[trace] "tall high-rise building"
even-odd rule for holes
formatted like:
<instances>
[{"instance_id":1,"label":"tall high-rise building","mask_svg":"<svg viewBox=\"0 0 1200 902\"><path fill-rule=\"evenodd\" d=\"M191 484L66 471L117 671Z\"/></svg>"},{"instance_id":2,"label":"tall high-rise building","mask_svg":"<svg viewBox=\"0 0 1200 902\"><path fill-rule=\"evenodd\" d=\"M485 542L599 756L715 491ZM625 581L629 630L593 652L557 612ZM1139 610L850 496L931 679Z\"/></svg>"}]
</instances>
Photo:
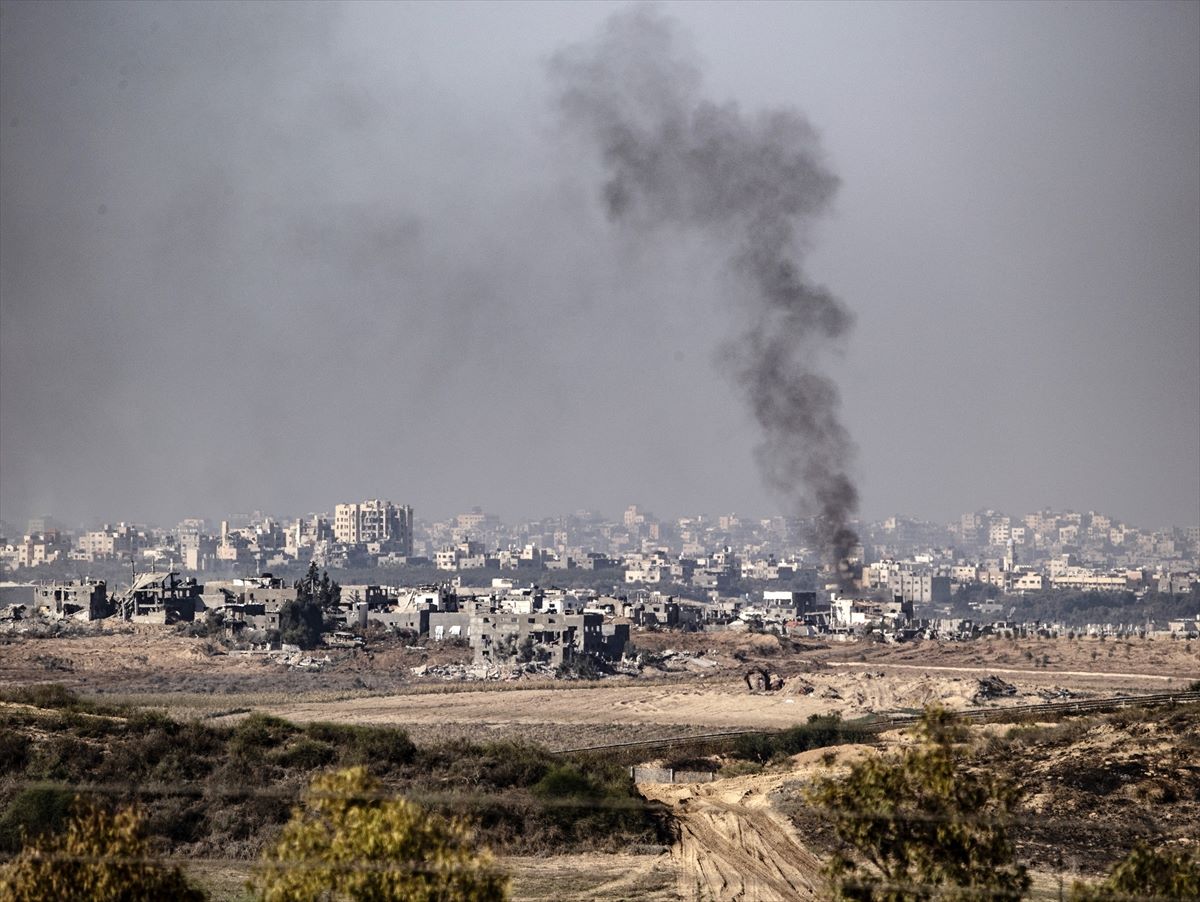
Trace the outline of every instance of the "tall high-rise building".
<instances>
[{"instance_id":1,"label":"tall high-rise building","mask_svg":"<svg viewBox=\"0 0 1200 902\"><path fill-rule=\"evenodd\" d=\"M339 543L353 545L379 542L391 544L399 554L411 555L413 546L413 512L411 507L377 499L336 505L334 524L334 539Z\"/></svg>"}]
</instances>

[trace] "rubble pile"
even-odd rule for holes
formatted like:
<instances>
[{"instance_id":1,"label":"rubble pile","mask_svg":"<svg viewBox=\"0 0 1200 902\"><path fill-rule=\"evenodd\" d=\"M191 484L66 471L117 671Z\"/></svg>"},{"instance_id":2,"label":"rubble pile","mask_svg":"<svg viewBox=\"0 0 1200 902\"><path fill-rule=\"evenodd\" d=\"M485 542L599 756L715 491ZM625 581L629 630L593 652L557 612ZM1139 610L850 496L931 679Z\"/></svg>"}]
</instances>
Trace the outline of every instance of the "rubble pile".
<instances>
[{"instance_id":1,"label":"rubble pile","mask_svg":"<svg viewBox=\"0 0 1200 902\"><path fill-rule=\"evenodd\" d=\"M424 664L408 668L411 674L418 677L435 677L449 682L518 680L528 676L552 677L556 675L556 666L542 662L529 662L508 665L478 664L442 664L436 665Z\"/></svg>"},{"instance_id":2,"label":"rubble pile","mask_svg":"<svg viewBox=\"0 0 1200 902\"><path fill-rule=\"evenodd\" d=\"M784 679L779 675L770 673L766 668L753 668L743 676L748 689L752 692L766 691L771 692L778 691L784 687ZM808 686L808 691L812 692L812 687Z\"/></svg>"},{"instance_id":3,"label":"rubble pile","mask_svg":"<svg viewBox=\"0 0 1200 902\"><path fill-rule=\"evenodd\" d=\"M985 701L998 698L1015 696L1018 692L1017 687L993 675L979 679L977 690L972 698L972 703L979 704Z\"/></svg>"},{"instance_id":4,"label":"rubble pile","mask_svg":"<svg viewBox=\"0 0 1200 902\"><path fill-rule=\"evenodd\" d=\"M671 649L667 649L653 658L653 665L659 669L668 672L703 672L720 667L720 663L701 652L695 652ZM643 664L650 663L643 660Z\"/></svg>"},{"instance_id":5,"label":"rubble pile","mask_svg":"<svg viewBox=\"0 0 1200 902\"><path fill-rule=\"evenodd\" d=\"M294 670L307 670L318 671L333 663L328 654L321 658L317 658L309 654L296 652L281 654L276 654L277 659L283 664Z\"/></svg>"}]
</instances>

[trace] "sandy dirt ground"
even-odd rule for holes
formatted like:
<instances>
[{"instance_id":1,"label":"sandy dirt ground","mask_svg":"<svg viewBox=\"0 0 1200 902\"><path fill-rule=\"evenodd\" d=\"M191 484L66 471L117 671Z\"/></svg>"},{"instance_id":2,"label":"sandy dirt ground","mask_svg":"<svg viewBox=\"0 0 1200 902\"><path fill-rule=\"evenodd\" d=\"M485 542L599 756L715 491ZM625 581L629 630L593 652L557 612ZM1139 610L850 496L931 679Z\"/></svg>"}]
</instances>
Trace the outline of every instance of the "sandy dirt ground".
<instances>
[{"instance_id":1,"label":"sandy dirt ground","mask_svg":"<svg viewBox=\"0 0 1200 902\"><path fill-rule=\"evenodd\" d=\"M408 694L266 705L264 711L298 721L326 720L413 726L454 723L471 724L483 731L522 727L536 731L551 748L577 748L588 740L584 725L643 727L658 724L666 735L725 730L785 728L818 713L836 711L849 718L876 713L913 711L934 702L955 710L1037 703L1069 695L1079 698L1158 692L1172 685L1184 688L1187 678L1148 674L1035 671L1009 671L987 666L943 668L850 662L786 678L781 691L752 693L740 679L721 675L698 677L686 683L663 684L648 680L565 688L528 688L517 691L465 690L433 694ZM991 699L980 696L981 679L997 675L1016 689L1014 694Z\"/></svg>"},{"instance_id":2,"label":"sandy dirt ground","mask_svg":"<svg viewBox=\"0 0 1200 902\"><path fill-rule=\"evenodd\" d=\"M934 702L956 710L1040 702L1069 695L1085 698L1164 691L1200 679L1200 642L1074 639L985 639L972 642L923 642L899 645L792 642L767 635L650 633L636 635L638 646L668 655L660 669L646 668L640 678L623 677L594 683L565 683L544 677L524 677L514 682L454 682L411 674L417 663L470 657L467 649L410 649L396 643L381 643L363 650L329 649L311 655L323 661L321 669L303 669L266 655L227 654L213 642L154 627L123 626L66 638L0 638L0 686L58 681L77 691L118 696L122 700L167 708L180 716L239 716L252 709L294 719L404 725L419 742L461 737L526 738L556 749L731 730L785 728L814 714L836 711L848 718L887 712L910 712ZM755 665L783 677L783 688L775 692L749 692L742 676ZM981 697L980 680L993 675L1014 686L1014 695Z\"/></svg>"},{"instance_id":3,"label":"sandy dirt ground","mask_svg":"<svg viewBox=\"0 0 1200 902\"><path fill-rule=\"evenodd\" d=\"M638 787L647 798L666 804L675 818L680 835L671 852L678 898L718 902L763 899L817 899L820 889L820 861L804 845L788 820L772 808L768 795L791 775L765 776L757 775L693 784L644 784Z\"/></svg>"},{"instance_id":4,"label":"sandy dirt ground","mask_svg":"<svg viewBox=\"0 0 1200 902\"><path fill-rule=\"evenodd\" d=\"M1100 639L1087 637L1025 638L1012 639L992 636L966 642L924 641L895 645L852 645L840 647L833 645L813 652L811 657L826 660L863 660L927 666L986 666L1041 671L1141 673L1175 678L1200 675L1200 641L1162 639L1116 638Z\"/></svg>"},{"instance_id":5,"label":"sandy dirt ground","mask_svg":"<svg viewBox=\"0 0 1200 902\"><path fill-rule=\"evenodd\" d=\"M587 900L645 900L649 902L674 902L678 899L676 870L669 853L640 855L622 854L584 854L580 855L503 857L499 863L511 876L512 898L520 902L583 902Z\"/></svg>"},{"instance_id":6,"label":"sandy dirt ground","mask_svg":"<svg viewBox=\"0 0 1200 902\"><path fill-rule=\"evenodd\" d=\"M36 638L0 632L0 685L35 682L57 682L88 693L143 695L162 692L216 697L267 692L299 693L398 690L413 684L412 666L470 662L471 650L447 645L412 649L399 640L390 640L368 649L323 648L291 658L278 654L230 651L214 640L184 635L170 627L126 624L110 625L106 622L80 628L80 634L63 637ZM296 666L296 660L305 660L305 666Z\"/></svg>"},{"instance_id":7,"label":"sandy dirt ground","mask_svg":"<svg viewBox=\"0 0 1200 902\"><path fill-rule=\"evenodd\" d=\"M675 902L679 899L675 869L669 853L648 854L587 854L536 856L506 856L498 858L497 864L510 878L511 898L516 902L586 902L591 899L609 902ZM205 888L213 902L248 902L253 898L245 888L255 865L250 861L210 861L180 860L181 864L191 878Z\"/></svg>"}]
</instances>

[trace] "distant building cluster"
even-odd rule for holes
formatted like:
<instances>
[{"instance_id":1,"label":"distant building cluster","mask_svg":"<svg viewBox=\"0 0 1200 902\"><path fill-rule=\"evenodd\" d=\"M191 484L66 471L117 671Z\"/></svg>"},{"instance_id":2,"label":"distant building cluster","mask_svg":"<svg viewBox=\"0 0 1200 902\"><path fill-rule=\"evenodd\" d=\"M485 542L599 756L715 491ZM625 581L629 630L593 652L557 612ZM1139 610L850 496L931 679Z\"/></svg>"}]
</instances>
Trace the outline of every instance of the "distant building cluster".
<instances>
[{"instance_id":1,"label":"distant building cluster","mask_svg":"<svg viewBox=\"0 0 1200 902\"><path fill-rule=\"evenodd\" d=\"M899 595L864 595L829 591L763 590L752 595L705 600L679 598L643 589L625 594L520 586L512 578L496 577L489 587L466 587L457 582L412 586L362 584L335 586L331 602L322 610L326 645L358 645L372 626L422 642L460 642L472 648L474 666L488 672L491 668L517 666L563 668L587 661L618 669L637 654L630 630L757 631L795 637L851 640L873 634L888 642L919 638L968 639L991 634L1056 636L1067 632L1066 626L991 617L984 611L972 618L917 617L915 604ZM206 630L219 629L226 639L286 651L285 606L302 603L302 580L290 584L269 574L201 582L172 571L139 574L125 590L109 594L103 581L83 580L35 584L27 604L5 607L0 619L21 622L30 614L49 619L91 621L112 618L132 623L164 625L203 622ZM1188 639L1200 638L1200 616L1160 624L1095 624L1081 631L1096 636L1136 634Z\"/></svg>"},{"instance_id":2,"label":"distant building cluster","mask_svg":"<svg viewBox=\"0 0 1200 902\"><path fill-rule=\"evenodd\" d=\"M489 589L470 589L447 584L412 587L369 585L338 585L336 599L325 615L333 624L332 641L351 641L372 623L410 636L438 642L458 640L470 644L477 664L540 664L560 666L585 657L616 662L626 653L630 636L629 604L626 599L534 587L516 588L511 580L496 579ZM131 623L166 625L202 621L215 624L232 640L257 634L264 645L280 644L281 614L286 604L300 601L300 582L291 584L270 574L204 582L172 572L140 573L125 590L110 594L104 581L77 580L34 585L28 605L9 606L6 616L19 620L28 612L37 616L86 622L111 618Z\"/></svg>"},{"instance_id":3,"label":"distant building cluster","mask_svg":"<svg viewBox=\"0 0 1200 902\"><path fill-rule=\"evenodd\" d=\"M514 572L536 583L604 581L613 593L629 595L655 590L714 603L765 588L813 590L824 586L820 548L813 546L811 524L796 518L690 517L662 520L635 504L614 521L588 511L510 525L478 508L443 521L423 523L415 519L412 507L384 499L337 503L332 513L314 513L288 520L257 512L212 523L192 518L167 529L121 523L71 531L47 517L30 522L17 539L9 526L0 535L0 568L12 577L38 578L38 574L79 575L104 562L129 563L131 571L180 572L198 577L286 571L314 563L330 571L423 568L427 578L452 580L459 573ZM861 594L921 606L947 605L964 589L982 586L1017 595L1052 589L1181 593L1195 592L1200 578L1200 526L1142 530L1100 513L1041 511L1017 517L989 510L965 514L950 526L900 517L856 525L862 541L853 553L853 585Z\"/></svg>"}]
</instances>

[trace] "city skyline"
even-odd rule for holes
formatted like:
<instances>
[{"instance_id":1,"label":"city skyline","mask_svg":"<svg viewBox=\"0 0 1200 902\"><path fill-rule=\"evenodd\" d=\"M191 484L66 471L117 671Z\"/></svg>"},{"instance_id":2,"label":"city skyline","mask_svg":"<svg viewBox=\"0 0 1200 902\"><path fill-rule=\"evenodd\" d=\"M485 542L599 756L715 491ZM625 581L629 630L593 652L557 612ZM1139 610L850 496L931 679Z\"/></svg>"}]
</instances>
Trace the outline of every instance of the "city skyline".
<instances>
[{"instance_id":1,"label":"city skyline","mask_svg":"<svg viewBox=\"0 0 1200 902\"><path fill-rule=\"evenodd\" d=\"M695 519L711 526L728 517L748 526L779 520L802 524L811 518L787 516L748 510L705 510L659 511L638 503L627 504L616 510L605 508L573 508L568 510L544 511L532 516L516 516L478 503L453 509L443 507L431 513L422 511L400 501L373 498L355 502L335 501L325 507L313 506L303 510L270 510L242 507L207 516L197 513L171 520L139 520L114 516L103 516L69 522L48 511L20 522L0 518L0 525L7 526L14 536L20 531L29 532L29 526L47 525L72 531L95 529L120 524L168 531L186 523L201 522L216 531L226 522L234 529L270 520L279 524L291 524L314 517L325 517L331 529L335 529L337 509L364 505L393 505L406 512L412 524L424 528L448 524L464 517L478 515L507 528L550 521L578 518L618 525L633 511L647 522L673 524ZM950 530L957 529L966 516L985 516L1021 520L1036 515L1099 517L1138 530L1200 529L1197 522L1141 522L1095 506L1076 508L1041 505L1028 509L997 505L983 505L961 510L948 518L928 518L902 511L894 511L879 517L859 516L854 522L866 527L878 527L892 520L932 525Z\"/></svg>"}]
</instances>

